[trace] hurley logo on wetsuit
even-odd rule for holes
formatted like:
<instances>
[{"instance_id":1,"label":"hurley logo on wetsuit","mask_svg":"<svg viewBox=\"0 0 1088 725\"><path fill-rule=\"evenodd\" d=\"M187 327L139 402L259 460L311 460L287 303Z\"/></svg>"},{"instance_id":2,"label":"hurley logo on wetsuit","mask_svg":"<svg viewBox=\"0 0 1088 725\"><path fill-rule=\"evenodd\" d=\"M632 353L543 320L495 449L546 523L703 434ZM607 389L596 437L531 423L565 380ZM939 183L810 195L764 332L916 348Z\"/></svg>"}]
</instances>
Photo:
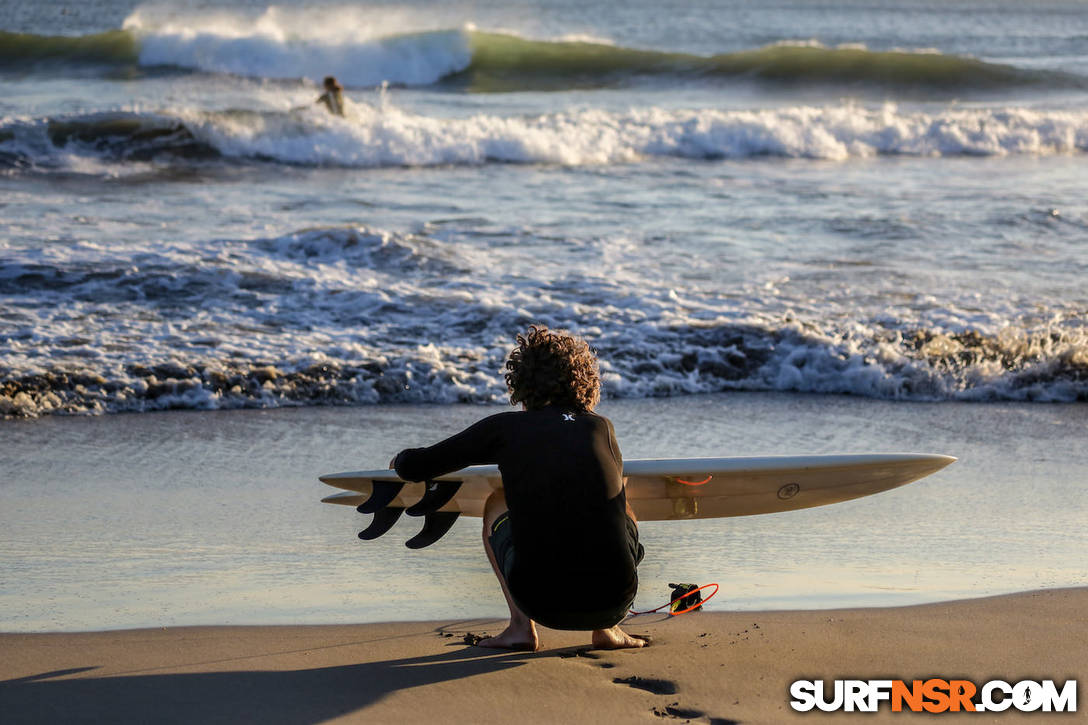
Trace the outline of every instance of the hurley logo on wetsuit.
<instances>
[{"instance_id":1,"label":"hurley logo on wetsuit","mask_svg":"<svg viewBox=\"0 0 1088 725\"><path fill-rule=\"evenodd\" d=\"M563 420L572 422L576 419L575 418L574 414L570 413L564 413L563 416Z\"/></svg>"}]
</instances>

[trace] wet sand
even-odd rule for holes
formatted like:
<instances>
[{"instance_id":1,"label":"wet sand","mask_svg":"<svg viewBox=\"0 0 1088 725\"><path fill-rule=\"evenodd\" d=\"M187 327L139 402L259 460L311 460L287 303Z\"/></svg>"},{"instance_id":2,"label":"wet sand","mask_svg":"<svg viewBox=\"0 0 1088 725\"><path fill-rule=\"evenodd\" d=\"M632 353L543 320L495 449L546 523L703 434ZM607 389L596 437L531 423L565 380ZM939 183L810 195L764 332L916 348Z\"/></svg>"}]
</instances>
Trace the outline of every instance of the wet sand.
<instances>
[{"instance_id":1,"label":"wet sand","mask_svg":"<svg viewBox=\"0 0 1088 725\"><path fill-rule=\"evenodd\" d=\"M543 650L536 653L504 653L464 645L465 633L497 633L504 621L481 620L321 626L191 627L80 633L0 634L0 697L6 722L312 723L329 721L378 723L647 722L773 723L791 719L898 721L910 715L883 710L875 715L795 713L789 708L789 684L796 679L961 678L976 682L1084 678L1088 673L1088 588L1037 591L998 597L894 608L758 612L698 612L674 618L650 614L629 621L629 632L650 634L655 642L646 650L593 651L585 633L543 631ZM1026 717L1014 710L999 715L945 714L941 719L1015 722ZM1084 712L1030 716L1033 721L1055 719L1072 722Z\"/></svg>"}]
</instances>

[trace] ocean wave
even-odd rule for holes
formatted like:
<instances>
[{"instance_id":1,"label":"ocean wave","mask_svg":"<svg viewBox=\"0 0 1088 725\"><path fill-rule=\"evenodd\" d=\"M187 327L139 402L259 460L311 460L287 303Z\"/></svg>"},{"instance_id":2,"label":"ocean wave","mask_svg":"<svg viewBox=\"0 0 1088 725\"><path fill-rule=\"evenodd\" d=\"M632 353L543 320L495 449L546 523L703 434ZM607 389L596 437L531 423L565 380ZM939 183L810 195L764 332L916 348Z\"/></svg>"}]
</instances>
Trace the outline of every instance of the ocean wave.
<instances>
[{"instance_id":1,"label":"ocean wave","mask_svg":"<svg viewBox=\"0 0 1088 725\"><path fill-rule=\"evenodd\" d=\"M87 162L137 162L161 159L180 161L208 160L222 156L215 147L197 138L182 119L168 114L133 112L102 112L41 119L0 121L0 169L29 170L58 170L69 171L87 169ZM95 173L103 172L100 166L92 164Z\"/></svg>"},{"instance_id":2,"label":"ocean wave","mask_svg":"<svg viewBox=\"0 0 1088 725\"><path fill-rule=\"evenodd\" d=\"M1059 402L1088 401L1088 340L1082 331L1074 336L1018 331L996 336L917 330L843 344L832 335L805 333L792 326L731 325L655 328L647 338L628 330L609 335L629 338L627 344L594 342L601 356L604 395L615 398L641 398L739 391L767 391L842 394L905 401L998 401ZM362 405L392 403L492 403L505 401L499 358L506 348L419 343L413 352L372 350L365 354L313 353L307 356L240 360L207 352L221 343L214 337L190 339L188 354L164 350L155 361L126 363L91 354L77 363L37 366L33 373L7 369L0 373L0 416L33 417L50 414L92 414L182 409L200 410L321 405ZM54 341L70 358L91 340L71 337ZM917 346L920 339L956 350L924 354ZM482 319L459 328L489 328Z\"/></svg>"},{"instance_id":3,"label":"ocean wave","mask_svg":"<svg viewBox=\"0 0 1088 725\"><path fill-rule=\"evenodd\" d=\"M963 57L932 52L872 51L863 46L847 45L832 48L816 43L795 44L779 43L745 51L706 56L635 49L589 42L536 41L504 34L476 32L471 35L472 61L462 72L446 79L478 91L504 91L610 85L638 77L657 76L697 80L739 80L781 84L868 85L896 89L983 90L1030 85L1086 86L1088 80L1064 73L1030 70Z\"/></svg>"},{"instance_id":4,"label":"ocean wave","mask_svg":"<svg viewBox=\"0 0 1088 725\"><path fill-rule=\"evenodd\" d=\"M184 110L172 113L113 112L0 122L0 166L11 168L69 168L74 158L121 162L157 160L168 165L218 159L226 163L261 161L301 165L369 168L468 165L499 163L583 165L630 163L646 158L735 159L761 156L834 160L883 155L928 156L1002 156L1018 154L1047 155L1088 151L1088 112L1023 109L952 109L936 113L899 110L897 106L867 107L852 104L743 111L642 109L622 113L588 110L531 117L482 114L462 119L445 119L411 113L387 104L380 107L351 103L346 118L333 117L317 108L286 112Z\"/></svg>"},{"instance_id":5,"label":"ocean wave","mask_svg":"<svg viewBox=\"0 0 1088 725\"><path fill-rule=\"evenodd\" d=\"M867 310L855 299L780 299L761 286L718 292L713 288L678 291L636 265L599 274L574 272L561 263L533 262L534 277L507 272L509 266L444 238L361 228L319 228L271 238L168 245L153 243L109 251L90 244L35 250L6 249L0 261L0 297L7 312L0 316L0 414L6 416L308 405L353 405L404 402L498 402L506 396L501 370L513 333L533 322L571 329L587 336L600 352L605 395L616 397L649 397L743 390L849 394L896 400L1088 401L1088 333L1083 310L1040 307L1037 300L1026 310L979 311L975 295L891 311L878 300ZM586 240L581 245L605 256L617 252L607 240Z\"/></svg>"},{"instance_id":6,"label":"ocean wave","mask_svg":"<svg viewBox=\"0 0 1088 725\"><path fill-rule=\"evenodd\" d=\"M154 33L141 35L139 61L142 66L169 66L252 77L289 79L304 78L318 79L326 75L336 75L346 86L369 87L386 82L402 85L429 85L468 66L472 58L467 34L459 29L392 36L355 42L344 41L330 45L320 41L286 39L261 34L241 37L223 36L213 33Z\"/></svg>"},{"instance_id":7,"label":"ocean wave","mask_svg":"<svg viewBox=\"0 0 1088 725\"><path fill-rule=\"evenodd\" d=\"M256 78L316 80L331 74L350 87L365 88L386 83L411 86L442 84L475 92L498 92L612 86L655 77L692 82L749 82L780 85L871 86L884 89L944 91L957 94L1017 87L1087 88L1088 78L1060 71L1029 69L932 51L872 50L856 44L827 47L817 43L777 43L747 50L707 56L619 46L589 39L536 40L506 33L486 32L467 27L353 38L339 31L328 37L302 35L282 26L150 25L132 17L121 30L76 37L34 35L0 32L0 67L24 67L46 63L167 67Z\"/></svg>"},{"instance_id":8,"label":"ocean wave","mask_svg":"<svg viewBox=\"0 0 1088 725\"><path fill-rule=\"evenodd\" d=\"M133 33L123 30L116 30L81 36L54 36L9 32L0 30L0 68L23 68L41 65L103 65L136 64L139 58L139 40Z\"/></svg>"}]
</instances>

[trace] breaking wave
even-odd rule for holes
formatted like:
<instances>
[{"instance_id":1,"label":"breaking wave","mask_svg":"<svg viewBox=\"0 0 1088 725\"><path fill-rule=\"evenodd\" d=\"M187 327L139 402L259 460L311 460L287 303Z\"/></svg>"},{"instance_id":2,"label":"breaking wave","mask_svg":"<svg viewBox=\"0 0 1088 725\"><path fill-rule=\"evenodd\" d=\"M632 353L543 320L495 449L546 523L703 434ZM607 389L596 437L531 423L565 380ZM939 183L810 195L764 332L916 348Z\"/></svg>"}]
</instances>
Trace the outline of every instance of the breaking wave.
<instances>
[{"instance_id":1,"label":"breaking wave","mask_svg":"<svg viewBox=\"0 0 1088 725\"><path fill-rule=\"evenodd\" d=\"M468 28L427 31L356 39L342 34L331 38L300 36L281 27L147 26L136 16L121 30L76 37L48 36L0 32L0 68L50 64L161 67L271 79L318 79L330 73L352 88L372 87L384 83L424 86L441 83L479 92L549 90L619 85L651 77L707 82L743 81L770 84L860 85L903 90L918 89L965 93L1014 87L1087 88L1088 79L1065 72L1027 69L936 52L876 51L854 46L827 47L814 43L780 43L742 51L708 56L621 47L605 43L577 40L538 40Z\"/></svg>"},{"instance_id":2,"label":"breaking wave","mask_svg":"<svg viewBox=\"0 0 1088 725\"><path fill-rule=\"evenodd\" d=\"M718 292L716 286L678 291L638 265L597 275L537 264L535 277L504 273L494 258L439 237L359 228L321 228L270 238L103 250L89 243L62 250L8 250L0 260L0 296L7 311L0 319L0 415L30 417L44 414L410 402L493 402L505 399L502 369L511 333L533 322L567 328L587 336L600 352L605 393L614 397L648 397L738 390L840 393L898 400L1088 401L1088 333L1083 310L1033 307L1020 313L978 313L976 297L945 300L941 310L903 308L893 317L883 305L861 310L855 298L809 300L771 297L762 286ZM614 255L624 251L600 240L584 240L582 254Z\"/></svg>"},{"instance_id":3,"label":"breaking wave","mask_svg":"<svg viewBox=\"0 0 1088 725\"><path fill-rule=\"evenodd\" d=\"M261 161L300 165L370 168L475 165L494 163L589 165L629 163L646 158L733 159L763 156L836 160L883 155L930 156L987 156L1064 154L1088 151L1088 112L1022 109L964 109L930 113L900 110L892 104L874 108L848 104L829 107L798 107L748 111L643 109L620 113L588 110L529 117L482 114L458 120L418 115L394 107L354 103L343 120L312 108L294 112L252 111L108 112L41 119L0 121L0 167L20 169L70 168L85 160L120 162L155 160L170 165L217 159L225 163Z\"/></svg>"}]
</instances>

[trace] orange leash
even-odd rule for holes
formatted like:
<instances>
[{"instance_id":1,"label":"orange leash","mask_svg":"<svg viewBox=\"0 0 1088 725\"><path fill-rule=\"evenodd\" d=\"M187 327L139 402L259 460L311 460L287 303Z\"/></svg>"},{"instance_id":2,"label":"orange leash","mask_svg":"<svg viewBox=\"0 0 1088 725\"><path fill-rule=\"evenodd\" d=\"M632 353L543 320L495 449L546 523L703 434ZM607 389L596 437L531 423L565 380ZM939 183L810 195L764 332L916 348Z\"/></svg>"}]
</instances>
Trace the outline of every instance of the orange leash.
<instances>
[{"instance_id":1,"label":"orange leash","mask_svg":"<svg viewBox=\"0 0 1088 725\"><path fill-rule=\"evenodd\" d=\"M637 615L655 613L666 607L670 607L674 604L683 600L697 592L701 591L710 587L714 587L714 591L692 606L680 611L669 611L670 616L677 616L702 606L718 593L719 589L718 583L713 583L701 586L694 590L690 591L675 599L654 609L643 611L638 611L630 610L629 615Z\"/></svg>"}]
</instances>

